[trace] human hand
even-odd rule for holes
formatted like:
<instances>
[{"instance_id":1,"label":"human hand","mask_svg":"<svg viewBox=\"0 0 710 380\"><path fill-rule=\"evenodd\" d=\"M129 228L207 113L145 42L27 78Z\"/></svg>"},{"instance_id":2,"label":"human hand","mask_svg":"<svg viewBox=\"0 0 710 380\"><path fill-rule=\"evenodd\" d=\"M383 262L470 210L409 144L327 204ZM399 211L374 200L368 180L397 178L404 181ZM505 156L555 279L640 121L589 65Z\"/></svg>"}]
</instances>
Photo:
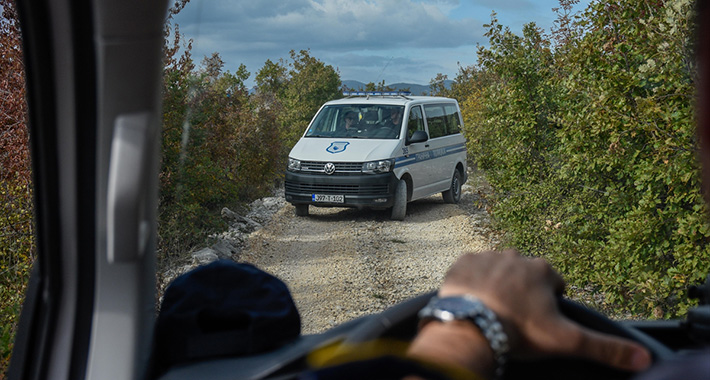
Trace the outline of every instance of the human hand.
<instances>
[{"instance_id":1,"label":"human hand","mask_svg":"<svg viewBox=\"0 0 710 380\"><path fill-rule=\"evenodd\" d=\"M467 254L459 258L451 267L439 292L440 297L469 294L478 298L497 314L508 335L511 355L521 357L552 355L566 355L590 359L624 370L637 371L647 368L651 363L650 353L640 345L628 340L604 334L583 327L561 314L557 307L556 297L562 294L564 283L560 275L544 260L524 258L514 251L486 252L478 254Z\"/></svg>"}]
</instances>

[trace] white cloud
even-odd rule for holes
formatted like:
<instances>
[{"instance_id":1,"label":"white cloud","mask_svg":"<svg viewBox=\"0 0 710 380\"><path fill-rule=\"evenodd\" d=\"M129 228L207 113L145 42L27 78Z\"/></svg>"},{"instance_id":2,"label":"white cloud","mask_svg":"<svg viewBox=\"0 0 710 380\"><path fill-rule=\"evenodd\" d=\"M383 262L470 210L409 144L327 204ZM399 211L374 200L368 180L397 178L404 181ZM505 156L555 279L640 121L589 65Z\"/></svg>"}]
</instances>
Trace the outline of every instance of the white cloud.
<instances>
[{"instance_id":1,"label":"white cloud","mask_svg":"<svg viewBox=\"0 0 710 380\"><path fill-rule=\"evenodd\" d=\"M197 30L197 22L201 23L198 32L234 45L237 50L252 48L254 42L292 43L294 48L299 45L315 49L331 49L345 51L364 48L379 50L401 47L425 48L434 47L452 47L479 42L481 38L480 21L471 19L453 20L447 17L437 5L406 0L389 1L343 0L322 0L318 1L300 1L289 7L264 5L260 2L253 2L248 5L238 2L234 5L223 2L205 2L205 9L189 8L199 3L191 4L176 19L184 31ZM217 5L212 9L206 9L206 5Z\"/></svg>"},{"instance_id":2,"label":"white cloud","mask_svg":"<svg viewBox=\"0 0 710 380\"><path fill-rule=\"evenodd\" d=\"M404 80L425 83L439 72L455 75L457 60L466 65L474 63L476 43L485 44L483 24L488 23L491 9L497 9L502 23L512 19L515 24L533 14L546 13L553 17L550 9L558 0L545 0L545 6L531 0L293 0L286 1L278 0L193 0L175 19L184 33L196 40L194 47L195 59L199 62L203 55L210 55L215 51L219 52L226 64L226 68L233 71L243 62L254 74L269 59L287 58L289 50L310 49L314 57L340 69L342 79L356 79L364 82L385 79L389 82ZM355 76L368 72L370 77Z\"/></svg>"}]
</instances>

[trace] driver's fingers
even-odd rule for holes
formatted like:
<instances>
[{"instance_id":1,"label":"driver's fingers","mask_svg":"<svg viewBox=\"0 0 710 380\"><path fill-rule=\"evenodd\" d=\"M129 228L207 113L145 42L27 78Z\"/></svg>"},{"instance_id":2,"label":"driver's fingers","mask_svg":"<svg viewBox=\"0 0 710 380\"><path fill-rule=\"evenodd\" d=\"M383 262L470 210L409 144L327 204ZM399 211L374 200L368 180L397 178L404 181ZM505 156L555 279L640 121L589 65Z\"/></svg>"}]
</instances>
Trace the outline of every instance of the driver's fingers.
<instances>
[{"instance_id":1,"label":"driver's fingers","mask_svg":"<svg viewBox=\"0 0 710 380\"><path fill-rule=\"evenodd\" d=\"M559 353L590 359L622 370L637 371L645 369L651 365L651 354L642 346L629 340L597 332L578 325L571 321L562 318L559 328L560 338L567 342L558 347L563 351Z\"/></svg>"},{"instance_id":2,"label":"driver's fingers","mask_svg":"<svg viewBox=\"0 0 710 380\"><path fill-rule=\"evenodd\" d=\"M546 260L539 258L535 258L530 260L531 265L537 266L536 270L545 280L552 289L553 293L557 295L561 295L564 291L565 283L561 275L556 271L552 267Z\"/></svg>"}]
</instances>

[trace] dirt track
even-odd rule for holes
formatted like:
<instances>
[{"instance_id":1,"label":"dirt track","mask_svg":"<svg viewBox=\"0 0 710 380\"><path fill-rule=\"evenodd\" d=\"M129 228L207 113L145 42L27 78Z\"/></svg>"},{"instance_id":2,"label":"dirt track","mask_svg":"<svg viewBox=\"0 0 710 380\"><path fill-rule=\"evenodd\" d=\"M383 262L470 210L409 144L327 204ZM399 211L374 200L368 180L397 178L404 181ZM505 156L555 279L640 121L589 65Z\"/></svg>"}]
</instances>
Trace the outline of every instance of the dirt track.
<instances>
[{"instance_id":1,"label":"dirt track","mask_svg":"<svg viewBox=\"0 0 710 380\"><path fill-rule=\"evenodd\" d=\"M440 194L409 204L405 221L390 221L388 211L311 207L309 217L296 217L292 205L284 206L265 227L251 234L247 246L240 256L240 260L252 263L284 280L289 287L301 313L304 333L316 333L359 316L379 311L407 298L438 287L448 266L463 252L490 249L495 245L495 239L490 233L488 214L476 206L481 189L470 185L465 185L461 202L457 205L444 204Z\"/></svg>"}]
</instances>

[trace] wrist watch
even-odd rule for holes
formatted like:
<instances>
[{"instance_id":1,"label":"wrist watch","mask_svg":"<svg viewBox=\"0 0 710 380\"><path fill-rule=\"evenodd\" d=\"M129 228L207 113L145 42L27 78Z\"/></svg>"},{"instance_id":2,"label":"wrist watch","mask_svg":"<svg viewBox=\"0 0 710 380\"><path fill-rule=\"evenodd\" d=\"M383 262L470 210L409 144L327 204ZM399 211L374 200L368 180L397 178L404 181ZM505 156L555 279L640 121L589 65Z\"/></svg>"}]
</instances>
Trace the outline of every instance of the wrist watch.
<instances>
[{"instance_id":1,"label":"wrist watch","mask_svg":"<svg viewBox=\"0 0 710 380\"><path fill-rule=\"evenodd\" d=\"M509 350L508 338L502 326L494 312L487 307L484 303L477 298L469 295L442 297L433 297L427 305L418 313L421 323L425 323L432 320L437 320L443 322L449 322L459 320L471 321L481 332L488 342L491 349L492 349L497 366L496 371L496 376L501 376L506 360L506 356Z\"/></svg>"}]
</instances>

